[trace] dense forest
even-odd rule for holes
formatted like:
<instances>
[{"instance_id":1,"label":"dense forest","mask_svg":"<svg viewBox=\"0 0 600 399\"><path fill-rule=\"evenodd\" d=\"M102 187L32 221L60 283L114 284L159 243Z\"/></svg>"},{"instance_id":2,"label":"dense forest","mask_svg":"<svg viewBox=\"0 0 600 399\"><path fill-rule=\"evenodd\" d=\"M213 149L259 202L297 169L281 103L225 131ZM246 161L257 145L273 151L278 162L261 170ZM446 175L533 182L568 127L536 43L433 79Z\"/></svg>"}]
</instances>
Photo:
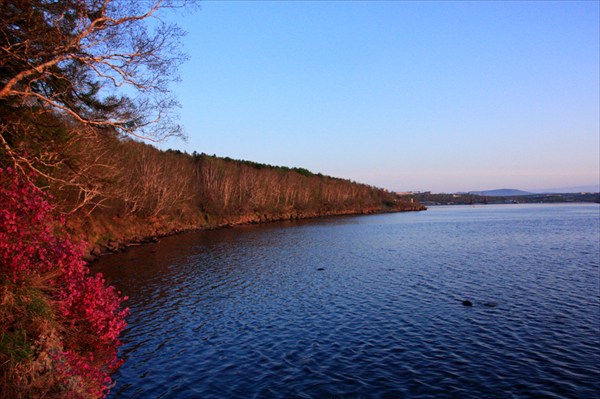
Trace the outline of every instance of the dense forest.
<instances>
[{"instance_id":1,"label":"dense forest","mask_svg":"<svg viewBox=\"0 0 600 399\"><path fill-rule=\"evenodd\" d=\"M95 251L114 250L128 240L136 240L186 229L210 228L240 224L331 215L413 210L423 209L409 199L403 200L392 192L347 180L312 173L306 169L280 167L195 153L188 154L170 150L161 151L147 144L134 140L123 140L113 136L103 136L90 141L80 141L68 158L76 159L79 165L78 170L85 168L85 185L76 180L82 175L73 173L71 167L60 167L56 173L60 176L59 183L49 184L55 199L62 209L73 213L70 226L77 232L85 232L87 241L104 247L96 246Z\"/></svg>"},{"instance_id":2,"label":"dense forest","mask_svg":"<svg viewBox=\"0 0 600 399\"><path fill-rule=\"evenodd\" d=\"M27 128L24 132L19 129L8 130L2 135L11 156L3 156L0 166L19 169L37 185L51 193L55 204L62 213L69 214L68 225L72 232L89 242L88 251L97 255L103 251L119 249L129 241L137 241L182 230L331 215L413 210L421 209L419 204L402 199L392 192L347 180L316 174L302 168L281 167L196 153L188 154L172 150L162 151L138 139L121 135L113 128L89 128L67 116L48 111L36 110L36 115L28 115ZM4 123L9 126L17 125L23 116L13 111L0 114Z\"/></svg>"}]
</instances>

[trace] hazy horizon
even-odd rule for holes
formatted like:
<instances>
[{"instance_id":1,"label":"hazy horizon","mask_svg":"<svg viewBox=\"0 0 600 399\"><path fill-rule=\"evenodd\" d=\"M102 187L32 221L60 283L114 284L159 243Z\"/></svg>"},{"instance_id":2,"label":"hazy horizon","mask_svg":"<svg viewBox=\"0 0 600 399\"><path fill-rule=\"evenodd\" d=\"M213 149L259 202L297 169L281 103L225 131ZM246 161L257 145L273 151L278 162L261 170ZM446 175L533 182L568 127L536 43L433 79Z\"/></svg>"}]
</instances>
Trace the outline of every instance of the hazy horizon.
<instances>
[{"instance_id":1,"label":"hazy horizon","mask_svg":"<svg viewBox=\"0 0 600 399\"><path fill-rule=\"evenodd\" d=\"M189 32L183 44L191 59L182 67L182 82L173 88L182 104L181 121L189 137L188 143L169 142L160 146L300 168L400 191L459 192L507 187L529 191L558 187L592 186L600 182L599 2L278 2L205 2L201 10L187 16L181 13L168 16Z\"/></svg>"}]
</instances>

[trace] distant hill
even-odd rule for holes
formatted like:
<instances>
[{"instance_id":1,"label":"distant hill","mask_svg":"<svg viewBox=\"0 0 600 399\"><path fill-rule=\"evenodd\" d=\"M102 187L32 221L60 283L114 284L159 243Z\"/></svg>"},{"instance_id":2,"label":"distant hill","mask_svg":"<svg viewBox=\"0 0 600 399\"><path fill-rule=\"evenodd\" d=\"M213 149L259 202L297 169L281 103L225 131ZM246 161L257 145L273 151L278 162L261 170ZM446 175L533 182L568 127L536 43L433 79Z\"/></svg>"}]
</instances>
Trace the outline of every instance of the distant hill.
<instances>
[{"instance_id":1,"label":"distant hill","mask_svg":"<svg viewBox=\"0 0 600 399\"><path fill-rule=\"evenodd\" d=\"M509 189L503 188L505 189L499 189L479 191L472 191L468 194L472 194L484 196L495 196L499 197L510 196L521 196L530 195L534 193L515 189Z\"/></svg>"}]
</instances>

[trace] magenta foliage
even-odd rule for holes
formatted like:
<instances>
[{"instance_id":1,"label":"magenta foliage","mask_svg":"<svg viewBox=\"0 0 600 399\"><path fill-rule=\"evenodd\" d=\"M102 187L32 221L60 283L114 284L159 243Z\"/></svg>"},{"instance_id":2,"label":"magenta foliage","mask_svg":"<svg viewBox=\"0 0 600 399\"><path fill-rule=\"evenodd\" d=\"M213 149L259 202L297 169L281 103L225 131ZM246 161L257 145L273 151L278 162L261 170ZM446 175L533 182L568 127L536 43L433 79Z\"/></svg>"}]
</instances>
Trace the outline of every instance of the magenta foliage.
<instances>
[{"instance_id":1,"label":"magenta foliage","mask_svg":"<svg viewBox=\"0 0 600 399\"><path fill-rule=\"evenodd\" d=\"M0 280L15 286L24 286L35 277L48 276L45 290L51 302L56 304L56 316L65 331L60 352L54 354L56 370L64 381L73 381L74 375L80 385L86 386L90 395L98 397L105 394L111 381L110 375L121 364L117 357L117 349L120 344L118 337L126 325L125 318L129 310L121 308L121 302L127 299L112 287L107 285L101 274L91 275L82 257L85 243L73 241L66 232L64 218L58 216L44 193L31 182L34 176L27 178L10 168L0 169Z\"/></svg>"}]
</instances>

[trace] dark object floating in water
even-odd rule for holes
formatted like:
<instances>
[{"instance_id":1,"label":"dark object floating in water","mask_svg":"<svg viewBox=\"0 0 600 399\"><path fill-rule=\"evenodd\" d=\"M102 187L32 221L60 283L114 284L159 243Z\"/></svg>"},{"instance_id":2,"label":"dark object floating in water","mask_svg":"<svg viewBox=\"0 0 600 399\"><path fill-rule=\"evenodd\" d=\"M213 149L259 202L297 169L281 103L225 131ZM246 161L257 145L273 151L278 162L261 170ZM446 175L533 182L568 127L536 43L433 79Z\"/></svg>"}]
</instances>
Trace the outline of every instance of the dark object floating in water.
<instances>
[{"instance_id":1,"label":"dark object floating in water","mask_svg":"<svg viewBox=\"0 0 600 399\"><path fill-rule=\"evenodd\" d=\"M326 270L323 268L319 268L316 270L321 271Z\"/></svg>"},{"instance_id":2,"label":"dark object floating in water","mask_svg":"<svg viewBox=\"0 0 600 399\"><path fill-rule=\"evenodd\" d=\"M462 303L463 306L467 306L469 307L473 306L473 303L471 301L467 300L463 300Z\"/></svg>"},{"instance_id":3,"label":"dark object floating in water","mask_svg":"<svg viewBox=\"0 0 600 399\"><path fill-rule=\"evenodd\" d=\"M495 308L498 304L494 302L487 302L483 304L485 305L484 306L493 308L494 306Z\"/></svg>"},{"instance_id":4,"label":"dark object floating in water","mask_svg":"<svg viewBox=\"0 0 600 399\"><path fill-rule=\"evenodd\" d=\"M392 268L389 268L388 271L393 271L396 269Z\"/></svg>"}]
</instances>

